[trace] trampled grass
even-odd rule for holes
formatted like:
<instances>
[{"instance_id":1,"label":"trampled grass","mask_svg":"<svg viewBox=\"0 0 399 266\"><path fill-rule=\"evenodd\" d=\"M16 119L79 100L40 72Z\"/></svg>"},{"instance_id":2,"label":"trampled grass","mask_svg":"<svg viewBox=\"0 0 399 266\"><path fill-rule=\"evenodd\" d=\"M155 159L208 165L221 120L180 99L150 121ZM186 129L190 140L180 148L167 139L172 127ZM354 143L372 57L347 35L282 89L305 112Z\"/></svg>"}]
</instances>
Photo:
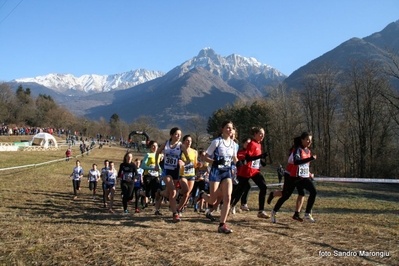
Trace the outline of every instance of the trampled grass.
<instances>
[{"instance_id":1,"label":"trampled grass","mask_svg":"<svg viewBox=\"0 0 399 266\"><path fill-rule=\"evenodd\" d=\"M258 190L251 191L249 203L251 211L228 216L228 225L235 231L229 235L217 234L218 223L207 220L203 214L195 213L190 208L185 212L181 223L173 224L167 205L162 206L163 217L155 216L152 205L136 215L132 213L133 205L128 206L131 213L123 215L120 197L116 197L115 213L111 214L103 208L100 200L93 200L85 182L77 200L73 200L71 179L68 177L74 165L75 158L68 163L63 161L30 169L0 171L2 187L0 194L0 264L5 265L399 265L399 186L386 184L337 183L317 182L318 194L313 212L317 223L300 223L292 219L296 196L294 195L283 205L276 224L256 217ZM55 152L0 152L1 168L29 163L37 163L64 157L63 149ZM88 156L78 157L87 173L93 163L97 163L100 169L105 158L112 160L119 166L126 149L115 147L95 148ZM276 183L274 167L267 175L267 183ZM72 155L77 155L79 151L75 147ZM273 205L265 205L268 213ZM276 188L269 188L268 192Z\"/></svg>"}]
</instances>

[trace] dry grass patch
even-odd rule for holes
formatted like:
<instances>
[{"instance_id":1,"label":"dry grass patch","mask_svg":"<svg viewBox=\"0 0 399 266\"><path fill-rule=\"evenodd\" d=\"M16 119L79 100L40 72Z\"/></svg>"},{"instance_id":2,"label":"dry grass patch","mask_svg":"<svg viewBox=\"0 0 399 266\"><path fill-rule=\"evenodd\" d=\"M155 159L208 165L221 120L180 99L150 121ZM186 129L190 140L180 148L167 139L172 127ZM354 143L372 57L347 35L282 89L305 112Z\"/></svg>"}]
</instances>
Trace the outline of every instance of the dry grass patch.
<instances>
[{"instance_id":1,"label":"dry grass patch","mask_svg":"<svg viewBox=\"0 0 399 266\"><path fill-rule=\"evenodd\" d=\"M68 177L74 165L74 159L69 163L61 162L26 170L0 172L3 185L0 196L0 218L2 230L0 237L0 264L7 265L278 265L398 265L399 200L398 185L372 184L317 183L318 193L314 209L314 216L317 220L315 224L295 222L292 217L295 201L294 196L286 202L278 216L277 224L256 217L258 191L251 191L249 204L253 211L229 216L228 224L235 232L229 235L217 234L217 223L212 223L201 214L195 213L190 209L185 212L181 223L174 224L167 206L162 207L163 217L154 216L154 207L148 207L138 214L123 214L120 197L116 197L116 213L109 214L98 199L93 201L87 186L84 182L78 200L73 200L71 181ZM116 147L93 150L90 155L79 158L86 173L93 163L97 163L101 169L104 158L114 160L118 166L126 150ZM2 165L19 165L12 161L15 153L25 161L44 162L50 154L26 152L0 153ZM390 257L368 256L334 256L334 252L362 251L389 252ZM274 167L268 175L268 183L275 183ZM52 153L52 158L64 158L64 150ZM331 252L331 256L321 257L319 252ZM267 205L267 211L273 206Z\"/></svg>"}]
</instances>

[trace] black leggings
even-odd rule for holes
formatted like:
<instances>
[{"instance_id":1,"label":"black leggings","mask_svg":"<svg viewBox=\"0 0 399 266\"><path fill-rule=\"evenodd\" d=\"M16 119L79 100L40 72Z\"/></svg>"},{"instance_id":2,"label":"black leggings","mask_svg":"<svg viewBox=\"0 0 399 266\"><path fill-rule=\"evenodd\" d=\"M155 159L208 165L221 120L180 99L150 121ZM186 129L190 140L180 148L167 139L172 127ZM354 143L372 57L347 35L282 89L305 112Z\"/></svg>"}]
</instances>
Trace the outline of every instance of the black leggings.
<instances>
[{"instance_id":1,"label":"black leggings","mask_svg":"<svg viewBox=\"0 0 399 266\"><path fill-rule=\"evenodd\" d=\"M250 190L251 186L249 182L249 178L245 178L240 176L237 176L237 179L239 183L236 185L232 187L234 188L233 190L231 202L231 206L235 206L239 201L241 198L241 204L243 205L247 203L247 199L249 190Z\"/></svg>"},{"instance_id":2,"label":"black leggings","mask_svg":"<svg viewBox=\"0 0 399 266\"><path fill-rule=\"evenodd\" d=\"M251 178L256 185L257 185L260 190L258 199L259 203L259 211L263 211L264 210L265 200L267 192L267 187L266 182L262 174L260 172L255 175L251 177Z\"/></svg>"},{"instance_id":3,"label":"black leggings","mask_svg":"<svg viewBox=\"0 0 399 266\"><path fill-rule=\"evenodd\" d=\"M74 195L77 196L77 190L81 189L80 188L81 179L80 181L80 179L78 180L72 180L73 185Z\"/></svg>"},{"instance_id":4,"label":"black leggings","mask_svg":"<svg viewBox=\"0 0 399 266\"><path fill-rule=\"evenodd\" d=\"M289 199L295 189L300 183L301 179L297 177L292 177L287 173L285 173L284 178L284 184L282 193L282 197L280 197L278 201L277 201L273 210L276 212L278 212L281 207L284 203L285 201ZM299 188L298 191L300 190Z\"/></svg>"},{"instance_id":5,"label":"black leggings","mask_svg":"<svg viewBox=\"0 0 399 266\"><path fill-rule=\"evenodd\" d=\"M310 178L303 178L305 179L301 179L298 185L299 188L305 189L309 192L309 196L308 199L305 213L311 213L315 200L317 193L314 183ZM298 190L299 192L299 189Z\"/></svg>"},{"instance_id":6,"label":"black leggings","mask_svg":"<svg viewBox=\"0 0 399 266\"><path fill-rule=\"evenodd\" d=\"M195 181L194 184L193 188L191 192L191 197L194 199L196 195L198 189L199 191L204 190L205 190L205 180L197 180L199 181Z\"/></svg>"},{"instance_id":7,"label":"black leggings","mask_svg":"<svg viewBox=\"0 0 399 266\"><path fill-rule=\"evenodd\" d=\"M157 189L162 189L159 179L159 177L156 177L147 175L145 176L144 177L144 182L143 184L146 196L146 197L150 197L150 195L152 199L155 199L155 196Z\"/></svg>"},{"instance_id":8,"label":"black leggings","mask_svg":"<svg viewBox=\"0 0 399 266\"><path fill-rule=\"evenodd\" d=\"M138 209L138 205L140 196L140 187L134 187L133 190L133 195L135 199L135 208Z\"/></svg>"},{"instance_id":9,"label":"black leggings","mask_svg":"<svg viewBox=\"0 0 399 266\"><path fill-rule=\"evenodd\" d=\"M121 182L122 197L123 195L122 201L123 205L123 209L126 210L127 210L128 201L131 200L132 200L133 196L134 183L132 182L127 182L123 180Z\"/></svg>"}]
</instances>

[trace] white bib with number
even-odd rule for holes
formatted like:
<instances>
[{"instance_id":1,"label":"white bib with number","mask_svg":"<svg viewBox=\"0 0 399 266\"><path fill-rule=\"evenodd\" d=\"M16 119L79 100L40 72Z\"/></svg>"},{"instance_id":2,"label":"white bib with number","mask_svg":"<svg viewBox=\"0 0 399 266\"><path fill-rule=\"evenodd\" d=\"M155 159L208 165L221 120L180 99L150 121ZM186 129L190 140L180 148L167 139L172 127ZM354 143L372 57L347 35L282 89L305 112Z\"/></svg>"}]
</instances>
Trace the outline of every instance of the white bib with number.
<instances>
[{"instance_id":1,"label":"white bib with number","mask_svg":"<svg viewBox=\"0 0 399 266\"><path fill-rule=\"evenodd\" d=\"M309 168L309 164L303 164L298 166L298 176L301 177L305 178L309 178L310 174Z\"/></svg>"},{"instance_id":2,"label":"white bib with number","mask_svg":"<svg viewBox=\"0 0 399 266\"><path fill-rule=\"evenodd\" d=\"M251 167L251 168L256 169L260 169L260 159L258 159L253 161L252 160Z\"/></svg>"},{"instance_id":3,"label":"white bib with number","mask_svg":"<svg viewBox=\"0 0 399 266\"><path fill-rule=\"evenodd\" d=\"M192 175L194 176L195 174L195 170L194 165L191 161L190 163L184 166L184 175Z\"/></svg>"}]
</instances>

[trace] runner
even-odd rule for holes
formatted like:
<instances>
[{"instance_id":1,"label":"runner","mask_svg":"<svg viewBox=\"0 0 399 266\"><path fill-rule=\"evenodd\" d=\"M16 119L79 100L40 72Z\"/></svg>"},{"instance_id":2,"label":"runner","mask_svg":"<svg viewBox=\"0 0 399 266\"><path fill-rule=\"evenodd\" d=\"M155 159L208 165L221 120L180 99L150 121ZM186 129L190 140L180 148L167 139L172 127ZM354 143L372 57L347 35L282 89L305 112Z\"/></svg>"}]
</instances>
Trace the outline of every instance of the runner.
<instances>
[{"instance_id":1,"label":"runner","mask_svg":"<svg viewBox=\"0 0 399 266\"><path fill-rule=\"evenodd\" d=\"M309 166L310 162L316 159L316 155L312 155L310 150L308 148L311 142L311 137L308 132L304 132L298 137L294 138L294 149L292 155L292 165L290 168L290 173L285 173L285 180L283 190L283 195L279 199L273 209L271 213L271 219L273 223L276 223L276 219L277 213L283 204L292 194L295 188L299 186L304 185L309 188L310 194L307 205L305 216L305 220L315 222L311 214L311 212L315 199L316 195L316 191L314 187L313 183L309 183L309 179L311 175L309 171ZM306 183L301 183L302 179L307 179Z\"/></svg>"},{"instance_id":2,"label":"runner","mask_svg":"<svg viewBox=\"0 0 399 266\"><path fill-rule=\"evenodd\" d=\"M247 199L249 191L251 188L248 177L244 177L243 174L244 167L241 167L237 168L237 177L238 183L233 191L232 196L232 201L231 208L235 208L236 205L241 198L241 210L245 211L249 211L249 209L246 203L247 203ZM237 159L242 162L243 166L245 163L246 149L248 144L251 142L251 138L244 138L241 143L242 147L242 149L237 152Z\"/></svg>"},{"instance_id":3,"label":"runner","mask_svg":"<svg viewBox=\"0 0 399 266\"><path fill-rule=\"evenodd\" d=\"M178 208L178 213L180 217L183 211L184 213L184 208L189 198L189 196L193 188L195 181L196 174L195 169L202 166L202 162L198 162L198 154L196 150L191 148L192 140L191 135L185 135L183 138L183 143L186 147L188 153L190 157L190 163L180 168L180 175L179 179L180 187L180 192L181 196ZM182 160L185 161L187 160L184 154L182 156Z\"/></svg>"},{"instance_id":4,"label":"runner","mask_svg":"<svg viewBox=\"0 0 399 266\"><path fill-rule=\"evenodd\" d=\"M67 149L65 155L66 153L66 162L69 162L70 160L71 155L72 157L72 150L70 145Z\"/></svg>"},{"instance_id":5,"label":"runner","mask_svg":"<svg viewBox=\"0 0 399 266\"><path fill-rule=\"evenodd\" d=\"M303 188L297 184L296 187L298 194L296 204L295 212L293 216L293 219L299 221L299 222L303 222L303 220L300 216L300 212L304 199L305 193ZM287 177L289 177L290 173L291 170L294 165L293 162L293 153L295 150L295 142L294 144L289 151L289 156L287 168L285 169L283 174L284 176L284 184L290 181L286 181ZM270 204L274 197L281 197L283 194L284 187L283 186L283 190L275 191L270 192L269 196L266 203Z\"/></svg>"},{"instance_id":6,"label":"runner","mask_svg":"<svg viewBox=\"0 0 399 266\"><path fill-rule=\"evenodd\" d=\"M81 190L80 189L81 179L82 179L84 175L84 171L82 167L80 165L80 161L78 160L76 161L76 165L73 170L73 171L70 176L72 179L73 188L74 194L74 199L77 199L77 191Z\"/></svg>"},{"instance_id":7,"label":"runner","mask_svg":"<svg viewBox=\"0 0 399 266\"><path fill-rule=\"evenodd\" d=\"M203 198L210 206L210 208L217 203L218 197L222 197L223 201L219 222L218 232L228 234L234 232L226 226L226 223L229 211L232 191L232 166L236 164L237 160L236 154L237 152L235 142L230 138L231 132L233 129L233 123L230 121L224 121L221 126L222 135L213 140L207 150L205 155L200 159L212 164L209 176L210 186L210 196L203 191L200 192L199 199ZM211 215L211 210L206 213L206 217L212 221L216 219Z\"/></svg>"},{"instance_id":8,"label":"runner","mask_svg":"<svg viewBox=\"0 0 399 266\"><path fill-rule=\"evenodd\" d=\"M159 162L159 157L162 152L164 153L163 168L162 175L162 179L165 183L165 190L160 193L161 196L168 198L173 218L173 222L180 222L181 219L177 212L176 199L177 194L175 185L178 181L180 171L179 168L185 165L190 163L190 157L184 144L180 143L181 135L181 130L177 127L175 127L170 130L170 139L164 144L160 146L156 153L155 162ZM181 157L182 151L187 159L186 163L181 160ZM158 163L154 170L159 172L160 167Z\"/></svg>"},{"instance_id":9,"label":"runner","mask_svg":"<svg viewBox=\"0 0 399 266\"><path fill-rule=\"evenodd\" d=\"M263 128L257 127L252 127L251 129L252 141L247 145L245 159L247 163L243 167L242 173L243 177L251 178L254 182L259 188L259 192L258 201L259 207L257 216L260 218L267 218L271 217L264 211L265 200L267 191L267 186L264 178L260 171L260 167L266 165L265 161L260 159L264 159L268 156L266 152L262 153L262 149L261 144L265 136L265 132Z\"/></svg>"},{"instance_id":10,"label":"runner","mask_svg":"<svg viewBox=\"0 0 399 266\"><path fill-rule=\"evenodd\" d=\"M144 171L141 167L140 169L141 161L141 160L137 158L136 158L134 162L135 166L136 165L137 170L137 174L138 175L134 176L134 182L133 195L135 198L135 213L140 213L140 211L138 207L139 200L141 196L140 193L142 189L143 179L143 173Z\"/></svg>"},{"instance_id":11,"label":"runner","mask_svg":"<svg viewBox=\"0 0 399 266\"><path fill-rule=\"evenodd\" d=\"M129 152L125 154L123 161L120 165L118 173L118 176L121 181L122 200L123 208L125 214L128 213L127 205L129 200L132 200L133 196L134 184L134 178L138 175L136 163L135 165L132 161L133 159L133 153ZM111 166L111 161L110 164Z\"/></svg>"},{"instance_id":12,"label":"runner","mask_svg":"<svg viewBox=\"0 0 399 266\"><path fill-rule=\"evenodd\" d=\"M107 195L106 192L105 183L106 177L106 173L109 169L109 160L105 160L104 162L104 166L101 171L102 187L101 185L103 192L103 207L106 208L107 206L108 193Z\"/></svg>"},{"instance_id":13,"label":"runner","mask_svg":"<svg viewBox=\"0 0 399 266\"><path fill-rule=\"evenodd\" d=\"M88 174L89 190L94 192L92 197L94 201L96 198L97 185L100 178L100 173L97 169L97 165L95 164L93 164L91 169Z\"/></svg>"},{"instance_id":14,"label":"runner","mask_svg":"<svg viewBox=\"0 0 399 266\"><path fill-rule=\"evenodd\" d=\"M110 200L109 211L110 213L114 213L113 206L114 196L115 192L115 188L118 174L114 167L114 163L111 161L109 161L109 169L106 171L105 176L105 193L106 195L110 195Z\"/></svg>"},{"instance_id":15,"label":"runner","mask_svg":"<svg viewBox=\"0 0 399 266\"><path fill-rule=\"evenodd\" d=\"M300 220L300 214L302 206L304 202L304 198L305 194L303 190L306 189L309 193L308 201L306 207L304 219L311 222L315 222L315 220L312 216L312 208L314 204L317 193L313 180L314 174L309 172L309 175L304 174L301 179L298 186L298 191L302 190L302 196L298 195L298 197L296 207L296 211L293 218L298 217ZM306 141L304 146L310 153L309 147L311 146L312 140L312 136L310 135L309 134L307 142ZM307 147L306 146L307 143Z\"/></svg>"},{"instance_id":16,"label":"runner","mask_svg":"<svg viewBox=\"0 0 399 266\"><path fill-rule=\"evenodd\" d=\"M210 190L206 190L206 181L207 179L209 183L209 173L208 169L209 163L206 162L202 163L201 161L201 167L196 168L196 177L193 189L192 188L191 196L193 200L194 210L194 212L205 212L205 208L206 202L202 199L198 201L196 199L198 190L199 191L207 191L208 194ZM201 158L203 154L205 154L202 148L200 148L198 152L198 156L199 160Z\"/></svg>"},{"instance_id":17,"label":"runner","mask_svg":"<svg viewBox=\"0 0 399 266\"><path fill-rule=\"evenodd\" d=\"M155 167L157 164L155 158L156 153L158 146L157 141L151 140L148 145L150 149L150 153L146 153L141 163L141 167L144 171L144 180L143 184L144 190L141 195L145 197L145 204L149 204L147 203L150 196L155 202L156 198L156 192L158 189L162 190L161 187L160 178L159 180L160 171L155 171ZM161 215L159 209L156 209L154 215ZM160 201L160 199L157 200ZM154 203L157 204L157 202ZM158 163L159 165L159 160Z\"/></svg>"}]
</instances>

